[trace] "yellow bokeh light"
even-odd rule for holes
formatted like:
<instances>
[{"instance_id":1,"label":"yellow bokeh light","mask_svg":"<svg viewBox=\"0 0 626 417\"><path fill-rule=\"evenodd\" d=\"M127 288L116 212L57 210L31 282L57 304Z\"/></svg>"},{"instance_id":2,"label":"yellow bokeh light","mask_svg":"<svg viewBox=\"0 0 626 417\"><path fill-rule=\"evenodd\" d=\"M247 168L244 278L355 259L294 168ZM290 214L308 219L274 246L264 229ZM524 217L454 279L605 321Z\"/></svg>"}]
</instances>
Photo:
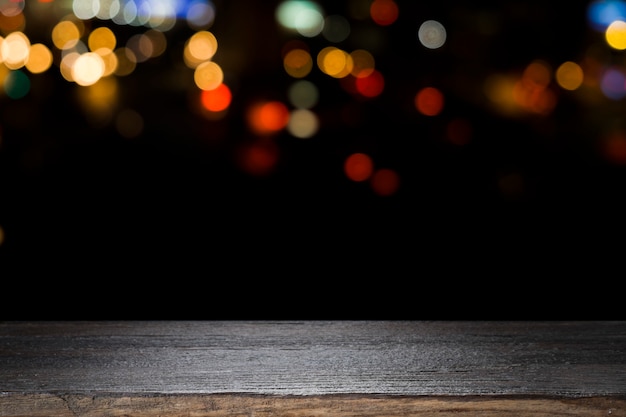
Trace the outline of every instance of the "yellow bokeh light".
<instances>
[{"instance_id":1,"label":"yellow bokeh light","mask_svg":"<svg viewBox=\"0 0 626 417\"><path fill-rule=\"evenodd\" d=\"M107 27L98 27L91 32L88 38L88 46L90 50L94 52L101 48L105 48L110 50L114 50L117 42L116 37L112 30Z\"/></svg>"},{"instance_id":2,"label":"yellow bokeh light","mask_svg":"<svg viewBox=\"0 0 626 417\"><path fill-rule=\"evenodd\" d=\"M196 68L194 72L194 82L201 90L212 90L218 87L222 83L224 76L222 68L219 65L212 61L205 61Z\"/></svg>"},{"instance_id":3,"label":"yellow bokeh light","mask_svg":"<svg viewBox=\"0 0 626 417\"><path fill-rule=\"evenodd\" d=\"M200 31L193 34L188 40L185 47L194 61L200 62L210 60L216 52L218 46L216 37L210 31Z\"/></svg>"},{"instance_id":4,"label":"yellow bokeh light","mask_svg":"<svg viewBox=\"0 0 626 417\"><path fill-rule=\"evenodd\" d=\"M561 88L568 90L575 90L579 88L582 84L584 80L584 74L583 70L580 65L574 62L570 61L566 61L559 66L556 71L555 76L556 81Z\"/></svg>"},{"instance_id":5,"label":"yellow bokeh light","mask_svg":"<svg viewBox=\"0 0 626 417\"><path fill-rule=\"evenodd\" d=\"M49 48L45 45L41 43L31 45L29 54L27 60L25 64L26 68L32 73L43 73L51 67L53 61L53 57L52 53Z\"/></svg>"},{"instance_id":6,"label":"yellow bokeh light","mask_svg":"<svg viewBox=\"0 0 626 417\"><path fill-rule=\"evenodd\" d=\"M102 59L105 66L103 76L107 76L115 73L118 65L118 56L111 50L107 48L100 48L94 51L94 52L101 56Z\"/></svg>"},{"instance_id":7,"label":"yellow bokeh light","mask_svg":"<svg viewBox=\"0 0 626 417\"><path fill-rule=\"evenodd\" d=\"M318 55L317 62L319 69L326 74L336 78L343 78L350 74L353 68L353 63L351 55L350 55L341 49L331 46L322 49Z\"/></svg>"},{"instance_id":8,"label":"yellow bokeh light","mask_svg":"<svg viewBox=\"0 0 626 417\"><path fill-rule=\"evenodd\" d=\"M283 61L283 65L286 72L291 76L295 78L302 78L308 75L312 69L313 63L310 53L303 49L297 48L291 50L285 54Z\"/></svg>"},{"instance_id":9,"label":"yellow bokeh light","mask_svg":"<svg viewBox=\"0 0 626 417\"><path fill-rule=\"evenodd\" d=\"M83 32L76 22L69 20L62 20L53 27L52 32L52 41L58 49L68 49L74 47L78 42Z\"/></svg>"},{"instance_id":10,"label":"yellow bokeh light","mask_svg":"<svg viewBox=\"0 0 626 417\"><path fill-rule=\"evenodd\" d=\"M74 80L72 72L73 65L80 55L78 52L71 52L64 55L61 61L59 66L60 72L64 79L68 81L73 82Z\"/></svg>"},{"instance_id":11,"label":"yellow bokeh light","mask_svg":"<svg viewBox=\"0 0 626 417\"><path fill-rule=\"evenodd\" d=\"M626 49L626 22L618 20L611 23L607 28L605 32L605 38L607 42L611 47L615 49L622 50Z\"/></svg>"}]
</instances>

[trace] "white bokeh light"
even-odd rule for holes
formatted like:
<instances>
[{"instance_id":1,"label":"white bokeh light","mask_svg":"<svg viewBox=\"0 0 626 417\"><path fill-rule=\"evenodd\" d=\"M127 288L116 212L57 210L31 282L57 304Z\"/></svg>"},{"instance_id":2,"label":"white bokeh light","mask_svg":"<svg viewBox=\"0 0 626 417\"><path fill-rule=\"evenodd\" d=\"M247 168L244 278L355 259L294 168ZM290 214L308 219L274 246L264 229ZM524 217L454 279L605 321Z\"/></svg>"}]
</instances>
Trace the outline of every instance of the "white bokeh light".
<instances>
[{"instance_id":1,"label":"white bokeh light","mask_svg":"<svg viewBox=\"0 0 626 417\"><path fill-rule=\"evenodd\" d=\"M436 49L441 47L444 45L447 36L445 28L441 23L435 20L428 20L422 23L418 31L418 38L421 44L426 47L430 49Z\"/></svg>"}]
</instances>

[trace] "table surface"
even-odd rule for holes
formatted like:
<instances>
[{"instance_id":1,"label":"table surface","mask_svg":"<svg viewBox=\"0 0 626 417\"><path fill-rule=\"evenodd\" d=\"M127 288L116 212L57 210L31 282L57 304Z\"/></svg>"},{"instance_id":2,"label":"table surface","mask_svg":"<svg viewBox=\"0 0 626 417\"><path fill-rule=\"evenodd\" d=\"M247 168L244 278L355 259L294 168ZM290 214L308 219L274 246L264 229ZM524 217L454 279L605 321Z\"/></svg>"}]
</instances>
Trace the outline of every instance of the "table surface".
<instances>
[{"instance_id":1,"label":"table surface","mask_svg":"<svg viewBox=\"0 0 626 417\"><path fill-rule=\"evenodd\" d=\"M235 393L297 395L348 394L421 395L534 395L571 397L590 396L626 396L626 321L527 322L523 321L142 321L47 321L30 322L0 321L0 393L41 393L202 394Z\"/></svg>"}]
</instances>

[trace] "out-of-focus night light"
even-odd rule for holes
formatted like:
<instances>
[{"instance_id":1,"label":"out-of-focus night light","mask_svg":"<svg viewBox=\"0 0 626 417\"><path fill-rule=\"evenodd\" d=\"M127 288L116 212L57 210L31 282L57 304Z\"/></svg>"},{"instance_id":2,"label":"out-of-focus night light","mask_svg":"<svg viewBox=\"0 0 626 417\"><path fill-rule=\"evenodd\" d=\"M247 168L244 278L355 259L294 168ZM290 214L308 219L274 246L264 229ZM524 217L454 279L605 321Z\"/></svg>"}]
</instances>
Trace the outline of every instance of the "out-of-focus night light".
<instances>
[{"instance_id":1,"label":"out-of-focus night light","mask_svg":"<svg viewBox=\"0 0 626 417\"><path fill-rule=\"evenodd\" d=\"M319 89L313 82L306 80L298 80L291 84L287 92L290 103L295 107L301 109L310 109L317 104L319 97Z\"/></svg>"},{"instance_id":2,"label":"out-of-focus night light","mask_svg":"<svg viewBox=\"0 0 626 417\"><path fill-rule=\"evenodd\" d=\"M298 78L304 78L310 73L313 67L313 58L307 50L299 48L288 50L283 59L283 66L285 70L291 77Z\"/></svg>"},{"instance_id":3,"label":"out-of-focus night light","mask_svg":"<svg viewBox=\"0 0 626 417\"><path fill-rule=\"evenodd\" d=\"M495 73L486 77L483 86L484 92L489 101L492 106L491 107L499 112L507 114L512 114L516 113L518 109L514 102L512 92L515 82L512 76Z\"/></svg>"},{"instance_id":4,"label":"out-of-focus night light","mask_svg":"<svg viewBox=\"0 0 626 417\"><path fill-rule=\"evenodd\" d=\"M22 32L19 31L10 33L6 36L0 45L0 55L5 65L10 69L18 69L24 66L28 58L31 46L29 38Z\"/></svg>"},{"instance_id":5,"label":"out-of-focus night light","mask_svg":"<svg viewBox=\"0 0 626 417\"><path fill-rule=\"evenodd\" d=\"M350 53L352 59L353 65L352 69L351 74L356 77L365 77L369 75L374 71L375 67L375 59L373 55L368 51L363 49L356 49Z\"/></svg>"},{"instance_id":6,"label":"out-of-focus night light","mask_svg":"<svg viewBox=\"0 0 626 417\"><path fill-rule=\"evenodd\" d=\"M16 16L22 13L24 9L25 5L25 0L0 0L0 14L11 17Z\"/></svg>"},{"instance_id":7,"label":"out-of-focus night light","mask_svg":"<svg viewBox=\"0 0 626 417\"><path fill-rule=\"evenodd\" d=\"M354 83L357 92L362 96L368 98L373 98L379 96L384 90L385 84L385 80L383 74L379 71L374 69L372 72L365 76L361 76L356 78Z\"/></svg>"},{"instance_id":8,"label":"out-of-focus night light","mask_svg":"<svg viewBox=\"0 0 626 417\"><path fill-rule=\"evenodd\" d=\"M303 0L284 0L277 7L275 13L275 17L278 23L284 28L288 30L295 31L306 37L312 37L321 33L324 27L324 12L320 5L315 1Z\"/></svg>"},{"instance_id":9,"label":"out-of-focus night light","mask_svg":"<svg viewBox=\"0 0 626 417\"><path fill-rule=\"evenodd\" d=\"M427 48L432 49L436 49L441 47L445 44L447 37L447 33L444 26L439 22L435 20L427 20L421 24L418 30L418 39L421 44Z\"/></svg>"},{"instance_id":10,"label":"out-of-focus night light","mask_svg":"<svg viewBox=\"0 0 626 417\"><path fill-rule=\"evenodd\" d=\"M197 66L194 72L194 81L198 88L202 90L212 90L218 87L224 81L224 74L222 68L216 63L212 61L206 61Z\"/></svg>"},{"instance_id":11,"label":"out-of-focus night light","mask_svg":"<svg viewBox=\"0 0 626 417\"><path fill-rule=\"evenodd\" d=\"M349 155L344 161L344 174L351 180L357 182L362 182L368 180L372 175L374 171L374 165L371 155L361 152L356 152Z\"/></svg>"},{"instance_id":12,"label":"out-of-focus night light","mask_svg":"<svg viewBox=\"0 0 626 417\"><path fill-rule=\"evenodd\" d=\"M184 59L187 66L194 69L203 62L212 59L217 51L218 47L217 39L213 33L208 31L196 31L186 42L184 48Z\"/></svg>"},{"instance_id":13,"label":"out-of-focus night light","mask_svg":"<svg viewBox=\"0 0 626 417\"><path fill-rule=\"evenodd\" d=\"M428 116L435 116L441 113L444 106L444 95L437 87L424 87L417 92L414 99L415 108L422 114Z\"/></svg>"},{"instance_id":14,"label":"out-of-focus night light","mask_svg":"<svg viewBox=\"0 0 626 417\"><path fill-rule=\"evenodd\" d=\"M301 139L308 139L315 135L319 129L319 119L315 113L308 109L301 108L293 110L290 115L287 130L292 135Z\"/></svg>"},{"instance_id":15,"label":"out-of-focus night light","mask_svg":"<svg viewBox=\"0 0 626 417\"><path fill-rule=\"evenodd\" d=\"M105 67L104 61L99 54L92 52L87 52L78 56L72 66L71 72L72 78L78 85L85 86L94 84L104 75Z\"/></svg>"},{"instance_id":16,"label":"out-of-focus night light","mask_svg":"<svg viewBox=\"0 0 626 417\"><path fill-rule=\"evenodd\" d=\"M393 0L373 0L370 6L370 16L373 21L377 24L381 26L388 26L394 23L398 19L399 13L399 9L397 3Z\"/></svg>"},{"instance_id":17,"label":"out-of-focus night light","mask_svg":"<svg viewBox=\"0 0 626 417\"><path fill-rule=\"evenodd\" d=\"M0 13L0 31L6 34L15 31L25 31L26 20L23 13L18 14L13 16L7 16Z\"/></svg>"},{"instance_id":18,"label":"out-of-focus night light","mask_svg":"<svg viewBox=\"0 0 626 417\"><path fill-rule=\"evenodd\" d=\"M521 77L521 82L526 86L530 88L547 88L551 80L552 71L548 64L542 60L534 60L525 67Z\"/></svg>"},{"instance_id":19,"label":"out-of-focus night light","mask_svg":"<svg viewBox=\"0 0 626 417\"><path fill-rule=\"evenodd\" d=\"M287 125L289 121L290 113L286 105L279 101L271 100L269 101L262 101L254 104L249 107L246 114L249 127L255 133L259 135L272 135L284 129Z\"/></svg>"},{"instance_id":20,"label":"out-of-focus night light","mask_svg":"<svg viewBox=\"0 0 626 417\"><path fill-rule=\"evenodd\" d=\"M608 98L612 100L620 100L626 96L626 75L623 69L619 67L613 66L606 69L602 75L600 82L600 88L603 94Z\"/></svg>"},{"instance_id":21,"label":"out-of-focus night light","mask_svg":"<svg viewBox=\"0 0 626 417\"><path fill-rule=\"evenodd\" d=\"M213 112L221 112L225 110L230 106L232 99L232 93L229 87L226 84L222 83L215 88L210 90L203 90L201 93L200 98L202 106L207 110Z\"/></svg>"},{"instance_id":22,"label":"out-of-focus night light","mask_svg":"<svg viewBox=\"0 0 626 417\"><path fill-rule=\"evenodd\" d=\"M572 91L578 89L582 84L584 80L584 73L580 65L572 61L567 61L560 64L555 73L555 79L558 85L563 89Z\"/></svg>"},{"instance_id":23,"label":"out-of-focus night light","mask_svg":"<svg viewBox=\"0 0 626 417\"><path fill-rule=\"evenodd\" d=\"M533 60L524 70L520 78L515 84L513 88L513 98L519 107L532 113L546 115L550 113L556 105L557 98L553 91L549 89L552 78L552 70L544 60Z\"/></svg>"},{"instance_id":24,"label":"out-of-focus night light","mask_svg":"<svg viewBox=\"0 0 626 417\"><path fill-rule=\"evenodd\" d=\"M103 26L95 29L89 34L87 44L90 50L94 52L101 48L105 48L112 51L115 49L117 41L116 37L112 30L107 27Z\"/></svg>"},{"instance_id":25,"label":"out-of-focus night light","mask_svg":"<svg viewBox=\"0 0 626 417\"><path fill-rule=\"evenodd\" d=\"M186 17L188 25L195 30L205 30L209 28L213 25L216 15L215 4L209 0L193 0L191 1L183 1L179 2L178 16L182 16Z\"/></svg>"},{"instance_id":26,"label":"out-of-focus night light","mask_svg":"<svg viewBox=\"0 0 626 417\"><path fill-rule=\"evenodd\" d=\"M126 48L132 51L132 56L136 63L142 63L148 61L152 56L153 49L152 44L149 38L148 39L144 33L136 33L129 37L126 42Z\"/></svg>"},{"instance_id":27,"label":"out-of-focus night light","mask_svg":"<svg viewBox=\"0 0 626 417\"><path fill-rule=\"evenodd\" d=\"M353 64L352 57L344 50L333 46L329 46L322 49L317 56L317 64L319 69L324 73L335 78L343 78L350 74L353 68Z\"/></svg>"},{"instance_id":28,"label":"out-of-focus night light","mask_svg":"<svg viewBox=\"0 0 626 417\"><path fill-rule=\"evenodd\" d=\"M3 84L4 91L7 96L13 99L18 99L24 97L30 90L30 81L27 75L20 70L12 70L5 78Z\"/></svg>"},{"instance_id":29,"label":"out-of-focus night light","mask_svg":"<svg viewBox=\"0 0 626 417\"><path fill-rule=\"evenodd\" d=\"M143 26L148 27L162 31L167 31L173 28L176 22L178 16L176 10L180 8L174 0L134 0L118 1L82 0L72 0L72 11L76 17L82 20L89 20L95 18L103 20L111 20L115 23L121 25Z\"/></svg>"},{"instance_id":30,"label":"out-of-focus night light","mask_svg":"<svg viewBox=\"0 0 626 417\"><path fill-rule=\"evenodd\" d=\"M316 36L320 34L323 30L325 26L325 19L321 12L313 9L305 9L297 16L295 24L297 32L303 36L311 38Z\"/></svg>"},{"instance_id":31,"label":"out-of-focus night light","mask_svg":"<svg viewBox=\"0 0 626 417\"><path fill-rule=\"evenodd\" d=\"M36 74L42 73L48 70L52 65L53 61L53 57L52 53L49 48L45 45L41 43L31 45L27 60L25 64L26 67L31 73Z\"/></svg>"},{"instance_id":32,"label":"out-of-focus night light","mask_svg":"<svg viewBox=\"0 0 626 417\"><path fill-rule=\"evenodd\" d=\"M613 22L617 20L621 20L626 21L626 2L617 0L597 0L590 2L587 8L587 19L591 28L599 32L605 32L606 28Z\"/></svg>"},{"instance_id":33,"label":"out-of-focus night light","mask_svg":"<svg viewBox=\"0 0 626 417\"><path fill-rule=\"evenodd\" d=\"M626 22L621 20L616 20L609 24L605 32L605 38L608 45L615 49L620 50L626 49Z\"/></svg>"},{"instance_id":34,"label":"out-of-focus night light","mask_svg":"<svg viewBox=\"0 0 626 417\"><path fill-rule=\"evenodd\" d=\"M78 43L84 32L84 26L83 22L77 19L65 19L60 21L53 27L51 35L52 35L52 42L56 48L62 50L72 48Z\"/></svg>"},{"instance_id":35,"label":"out-of-focus night light","mask_svg":"<svg viewBox=\"0 0 626 417\"><path fill-rule=\"evenodd\" d=\"M137 60L136 56L133 51L129 48L125 47L115 49L114 53L116 57L117 64L116 68L114 72L116 76L126 76L132 73L135 69L137 64Z\"/></svg>"},{"instance_id":36,"label":"out-of-focus night light","mask_svg":"<svg viewBox=\"0 0 626 417\"><path fill-rule=\"evenodd\" d=\"M400 186L400 176L394 169L386 168L381 168L374 171L370 179L370 185L373 191L376 195L385 197L393 195L397 192Z\"/></svg>"}]
</instances>

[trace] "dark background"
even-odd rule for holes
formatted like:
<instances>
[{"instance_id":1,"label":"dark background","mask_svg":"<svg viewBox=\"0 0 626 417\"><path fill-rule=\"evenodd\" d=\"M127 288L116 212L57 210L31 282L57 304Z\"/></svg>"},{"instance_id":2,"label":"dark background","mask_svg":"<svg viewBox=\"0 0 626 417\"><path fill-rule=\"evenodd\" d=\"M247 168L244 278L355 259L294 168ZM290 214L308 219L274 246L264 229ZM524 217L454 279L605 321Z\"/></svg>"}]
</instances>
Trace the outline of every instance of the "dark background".
<instances>
[{"instance_id":1,"label":"dark background","mask_svg":"<svg viewBox=\"0 0 626 417\"><path fill-rule=\"evenodd\" d=\"M0 225L6 235L0 248L3 308L5 317L164 318L245 317L390 318L615 318L622 314L619 284L623 276L626 167L607 160L600 151L602 132L623 127L624 101L599 100L591 103L560 90L557 107L547 116L506 117L487 103L480 87L488 75L518 73L534 59L543 59L555 68L565 60L581 62L592 48L604 48L607 62L624 64L622 53L610 50L587 22L587 2L570 2L564 5L541 2L430 2L398 1L399 19L387 28L349 15L350 2L319 2L329 14L342 14L350 20L354 32L341 46L349 50L369 45L367 38L374 33L381 42L372 52L386 81L384 93L372 100L357 100L315 68L307 78L320 87L320 100L315 109L322 125L314 138L299 140L284 132L273 138L281 151L275 172L262 177L247 174L235 163L235 150L256 139L246 128L243 111L252 98L268 97L286 101L286 89L293 80L283 70L279 51L289 39L303 38L280 30L273 16L278 2L216 1L216 17L211 29L220 44L214 60L223 66L234 97L226 119L206 121L189 110L190 92L169 88L173 76L192 77L180 68L182 43L194 32L181 21L168 35L168 51L119 81L125 97L146 121L141 137L123 138L111 127L92 127L75 98L77 86L64 80L54 68L32 79L31 93L20 99L0 98ZM398 171L402 187L393 196L377 197L367 184L350 182L341 171L345 156L358 151L370 153L376 164ZM443 114L432 118L419 115L411 103L416 90L434 84L446 94ZM427 50L416 40L418 25L429 18L441 21L447 29L447 43L438 50ZM471 140L461 147L444 140L444 125L457 116L471 121ZM319 37L305 40L314 52L331 43ZM520 187L509 192L501 185L504 178L521 179ZM121 34L139 32L142 28L114 27ZM346 124L337 116L344 111L356 115Z\"/></svg>"}]
</instances>

